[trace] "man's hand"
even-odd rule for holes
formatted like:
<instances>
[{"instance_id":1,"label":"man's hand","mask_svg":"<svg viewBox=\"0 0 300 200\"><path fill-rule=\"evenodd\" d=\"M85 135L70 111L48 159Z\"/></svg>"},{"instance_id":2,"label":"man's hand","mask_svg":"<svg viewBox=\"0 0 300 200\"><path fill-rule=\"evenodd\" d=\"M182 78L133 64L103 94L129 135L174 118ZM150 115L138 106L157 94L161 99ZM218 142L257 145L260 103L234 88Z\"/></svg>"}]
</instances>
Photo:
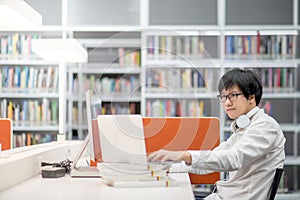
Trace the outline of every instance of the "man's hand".
<instances>
[{"instance_id":1,"label":"man's hand","mask_svg":"<svg viewBox=\"0 0 300 200\"><path fill-rule=\"evenodd\" d=\"M189 152L187 151L176 151L162 150L158 150L148 155L148 160L151 161L184 161L188 164L191 164L191 156Z\"/></svg>"}]
</instances>

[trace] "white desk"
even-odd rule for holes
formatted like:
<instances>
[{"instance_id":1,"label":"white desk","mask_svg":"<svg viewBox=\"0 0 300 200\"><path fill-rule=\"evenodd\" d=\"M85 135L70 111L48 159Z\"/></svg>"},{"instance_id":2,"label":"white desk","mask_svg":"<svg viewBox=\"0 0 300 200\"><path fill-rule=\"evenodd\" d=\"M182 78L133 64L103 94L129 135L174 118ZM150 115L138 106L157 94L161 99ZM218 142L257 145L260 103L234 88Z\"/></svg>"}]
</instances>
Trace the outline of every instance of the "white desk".
<instances>
[{"instance_id":1,"label":"white desk","mask_svg":"<svg viewBox=\"0 0 300 200\"><path fill-rule=\"evenodd\" d=\"M17 149L10 150L4 153L10 153L9 157L0 159L0 200L16 200L18 199L27 200L94 200L98 199L105 200L118 200L122 199L139 200L152 200L156 199L177 200L192 200L194 197L188 174L186 173L170 173L170 176L178 182L178 186L168 187L116 188L105 185L100 178L72 178L68 175L60 178L50 179L41 178L39 165L41 161L59 161L68 158L72 161L76 154L79 150L82 144L77 141L73 142L67 142L62 144L56 143L47 144Z\"/></svg>"},{"instance_id":2,"label":"white desk","mask_svg":"<svg viewBox=\"0 0 300 200\"><path fill-rule=\"evenodd\" d=\"M156 199L175 200L192 200L194 197L187 173L173 173L175 174L169 174L179 182L179 186L169 187L134 188L116 188L105 185L100 178L71 178L68 174L64 177L53 179L45 179L38 175L22 183L5 190L0 193L0 200L14 200L18 199L27 200L69 200L67 199L76 200L120 200L124 199L135 200L152 200Z\"/></svg>"},{"instance_id":3,"label":"white desk","mask_svg":"<svg viewBox=\"0 0 300 200\"><path fill-rule=\"evenodd\" d=\"M58 162L67 159L74 160L75 156L81 147L82 143L78 141L68 141L63 143L59 143L55 142L30 146L17 148L9 150L3 151L0 156L0 192L5 189L9 188L25 181L39 174L41 170L40 166L42 161L47 162Z\"/></svg>"}]
</instances>

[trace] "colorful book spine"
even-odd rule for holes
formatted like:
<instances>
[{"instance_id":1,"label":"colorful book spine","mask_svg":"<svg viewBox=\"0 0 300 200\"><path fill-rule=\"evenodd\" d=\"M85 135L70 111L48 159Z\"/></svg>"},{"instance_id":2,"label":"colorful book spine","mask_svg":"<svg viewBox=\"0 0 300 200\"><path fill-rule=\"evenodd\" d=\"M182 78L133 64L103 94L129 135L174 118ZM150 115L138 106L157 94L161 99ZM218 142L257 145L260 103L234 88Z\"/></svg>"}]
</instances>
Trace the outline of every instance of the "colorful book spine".
<instances>
[{"instance_id":1,"label":"colorful book spine","mask_svg":"<svg viewBox=\"0 0 300 200\"><path fill-rule=\"evenodd\" d=\"M192 117L199 117L206 116L206 114L204 110L205 106L203 101L191 100L172 100L159 99L155 100L147 100L146 105L146 116L157 117L177 117L181 116Z\"/></svg>"},{"instance_id":2,"label":"colorful book spine","mask_svg":"<svg viewBox=\"0 0 300 200\"><path fill-rule=\"evenodd\" d=\"M295 58L295 35L261 35L258 30L256 36L245 35L239 36L241 35L233 36L229 35L225 37L225 53L228 57L230 55L234 55L237 57L241 57L245 55L254 56L258 55L262 57L273 58ZM242 40L242 43L239 42ZM242 48L242 51L239 50Z\"/></svg>"}]
</instances>

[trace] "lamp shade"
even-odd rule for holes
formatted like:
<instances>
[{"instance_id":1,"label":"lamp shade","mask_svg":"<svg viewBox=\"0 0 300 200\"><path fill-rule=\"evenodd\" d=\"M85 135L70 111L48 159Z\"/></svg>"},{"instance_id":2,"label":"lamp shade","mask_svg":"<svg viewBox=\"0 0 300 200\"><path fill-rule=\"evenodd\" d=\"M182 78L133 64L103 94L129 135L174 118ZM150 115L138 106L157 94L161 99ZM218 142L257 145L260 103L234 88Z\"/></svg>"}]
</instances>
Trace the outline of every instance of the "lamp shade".
<instances>
[{"instance_id":1,"label":"lamp shade","mask_svg":"<svg viewBox=\"0 0 300 200\"><path fill-rule=\"evenodd\" d=\"M22 0L0 0L0 30L17 30L38 29L42 27L42 16L35 10L25 2Z\"/></svg>"},{"instance_id":2,"label":"lamp shade","mask_svg":"<svg viewBox=\"0 0 300 200\"><path fill-rule=\"evenodd\" d=\"M87 61L87 51L82 46L76 39L33 39L31 44L32 46L32 51L36 54L42 58L47 61L58 62L62 61L66 63L82 63Z\"/></svg>"}]
</instances>

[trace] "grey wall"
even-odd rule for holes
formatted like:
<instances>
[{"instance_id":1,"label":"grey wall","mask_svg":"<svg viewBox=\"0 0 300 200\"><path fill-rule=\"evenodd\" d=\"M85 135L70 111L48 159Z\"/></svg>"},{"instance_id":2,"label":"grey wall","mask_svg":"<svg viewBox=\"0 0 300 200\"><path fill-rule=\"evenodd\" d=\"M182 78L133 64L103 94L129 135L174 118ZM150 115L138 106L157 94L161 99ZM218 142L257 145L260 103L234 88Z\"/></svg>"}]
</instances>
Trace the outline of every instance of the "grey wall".
<instances>
[{"instance_id":1,"label":"grey wall","mask_svg":"<svg viewBox=\"0 0 300 200\"><path fill-rule=\"evenodd\" d=\"M150 10L150 24L153 25L200 25L198 24L205 25L217 25L217 1L215 0L155 0L150 0L149 4Z\"/></svg>"},{"instance_id":2,"label":"grey wall","mask_svg":"<svg viewBox=\"0 0 300 200\"><path fill-rule=\"evenodd\" d=\"M62 12L61 5L61 0L53 0L49 1L43 0L24 0L42 15L43 19L43 25L61 25Z\"/></svg>"},{"instance_id":3,"label":"grey wall","mask_svg":"<svg viewBox=\"0 0 300 200\"><path fill-rule=\"evenodd\" d=\"M291 25L293 22L293 0L226 0L226 24L231 25Z\"/></svg>"}]
</instances>

